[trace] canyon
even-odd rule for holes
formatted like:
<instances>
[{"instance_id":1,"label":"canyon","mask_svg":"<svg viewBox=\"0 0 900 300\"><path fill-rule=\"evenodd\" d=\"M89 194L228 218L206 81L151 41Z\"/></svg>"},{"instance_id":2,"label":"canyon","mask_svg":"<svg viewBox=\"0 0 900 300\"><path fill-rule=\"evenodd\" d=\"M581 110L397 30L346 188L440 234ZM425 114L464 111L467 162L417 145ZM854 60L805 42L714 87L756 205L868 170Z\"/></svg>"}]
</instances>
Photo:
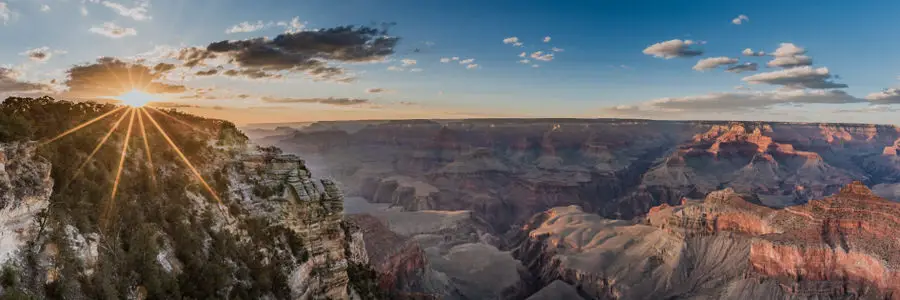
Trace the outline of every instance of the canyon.
<instances>
[{"instance_id":1,"label":"canyon","mask_svg":"<svg viewBox=\"0 0 900 300\"><path fill-rule=\"evenodd\" d=\"M843 299L848 298L899 299L896 231L900 197L900 127L887 125L749 122L665 121L612 119L477 119L469 120L436 120L319 122L300 128L254 129L249 137L257 144L275 146L303 157L311 171L333 179L345 194L344 219L361 224L363 239L382 289L394 292L395 298L484 299L743 299L750 298ZM483 287L486 278L505 278Z\"/></svg>"}]
</instances>

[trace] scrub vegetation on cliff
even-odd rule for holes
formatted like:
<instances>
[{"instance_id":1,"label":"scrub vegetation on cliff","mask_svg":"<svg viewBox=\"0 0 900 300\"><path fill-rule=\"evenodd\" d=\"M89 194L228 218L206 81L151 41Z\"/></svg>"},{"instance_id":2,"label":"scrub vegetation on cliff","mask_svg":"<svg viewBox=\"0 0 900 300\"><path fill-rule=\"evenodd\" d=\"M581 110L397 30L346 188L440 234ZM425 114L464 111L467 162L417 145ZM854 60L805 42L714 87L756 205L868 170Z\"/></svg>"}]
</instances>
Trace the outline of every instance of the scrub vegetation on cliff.
<instances>
[{"instance_id":1,"label":"scrub vegetation on cliff","mask_svg":"<svg viewBox=\"0 0 900 300\"><path fill-rule=\"evenodd\" d=\"M157 131L148 125L145 135L135 126L115 199L109 199L126 133L122 125L79 172L78 168L116 121L116 114L59 139L39 146L35 153L52 164L53 191L48 209L38 214L38 234L23 247L18 258L7 261L1 276L3 297L13 299L43 298L58 299L121 299L125 298L154 299L230 299L291 298L290 268L309 259L303 240L285 228L266 218L254 217L229 197L229 169L223 163L247 146L247 139L231 122L202 118L171 110L150 112L221 198L226 207L218 206ZM56 100L48 97L34 99L12 97L0 104L0 144L16 141L42 141L117 108L116 105ZM150 144L153 168L146 162L151 158L143 151L145 142ZM274 193L267 187L254 187L262 193Z\"/></svg>"}]
</instances>

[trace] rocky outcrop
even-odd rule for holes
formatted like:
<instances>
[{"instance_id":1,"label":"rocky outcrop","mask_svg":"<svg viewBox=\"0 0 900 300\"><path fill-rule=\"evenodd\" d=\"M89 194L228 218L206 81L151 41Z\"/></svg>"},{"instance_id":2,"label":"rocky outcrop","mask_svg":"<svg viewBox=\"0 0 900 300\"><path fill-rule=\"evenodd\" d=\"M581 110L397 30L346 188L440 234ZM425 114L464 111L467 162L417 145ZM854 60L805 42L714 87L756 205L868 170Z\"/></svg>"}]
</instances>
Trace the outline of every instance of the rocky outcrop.
<instances>
[{"instance_id":1,"label":"rocky outcrop","mask_svg":"<svg viewBox=\"0 0 900 300\"><path fill-rule=\"evenodd\" d=\"M514 253L539 279L535 286L548 286L556 279L578 287L578 291L590 297L605 299L693 298L742 299L747 297L815 299L830 298L899 299L900 242L892 238L900 227L900 204L877 197L862 183L856 182L842 188L837 194L799 206L775 209L761 205L758 199L728 189L710 193L704 200L686 200L680 205L663 205L653 208L645 219L637 221L617 221L586 213L577 206L560 207L535 215L523 230Z\"/></svg>"},{"instance_id":2,"label":"rocky outcrop","mask_svg":"<svg viewBox=\"0 0 900 300\"><path fill-rule=\"evenodd\" d=\"M37 215L48 207L51 193L53 189L53 182L50 177L50 163L35 155L37 143L14 143L0 144L0 264L16 256L18 250L36 235Z\"/></svg>"},{"instance_id":3,"label":"rocky outcrop","mask_svg":"<svg viewBox=\"0 0 900 300\"><path fill-rule=\"evenodd\" d=\"M305 248L305 257L296 266L292 266L289 282L293 297L303 299L349 299L354 292L350 287L350 280L348 269L351 263L368 264L370 259L361 233L348 231L342 219L343 203L343 195L334 182L326 179L313 180L303 160L293 155L272 155L252 154L244 157L239 163L234 165L237 174L252 174L249 180L257 182L257 189L261 187L267 188L272 194L259 195L250 190L253 186L234 183L234 186L243 187L234 191L255 214L273 221L272 225L282 227L302 241Z\"/></svg>"}]
</instances>

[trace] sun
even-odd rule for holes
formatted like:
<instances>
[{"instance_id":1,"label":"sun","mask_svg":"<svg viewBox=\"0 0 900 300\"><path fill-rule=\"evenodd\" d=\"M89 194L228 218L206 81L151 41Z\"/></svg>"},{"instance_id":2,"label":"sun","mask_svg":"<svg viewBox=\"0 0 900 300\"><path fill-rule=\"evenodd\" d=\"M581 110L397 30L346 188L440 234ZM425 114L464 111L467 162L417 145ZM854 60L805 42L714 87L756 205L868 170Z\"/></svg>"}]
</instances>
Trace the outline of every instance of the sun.
<instances>
[{"instance_id":1,"label":"sun","mask_svg":"<svg viewBox=\"0 0 900 300\"><path fill-rule=\"evenodd\" d=\"M151 94L135 89L133 89L123 94L113 97L123 102L123 104L133 107L142 107L151 101L155 99L155 96Z\"/></svg>"}]
</instances>

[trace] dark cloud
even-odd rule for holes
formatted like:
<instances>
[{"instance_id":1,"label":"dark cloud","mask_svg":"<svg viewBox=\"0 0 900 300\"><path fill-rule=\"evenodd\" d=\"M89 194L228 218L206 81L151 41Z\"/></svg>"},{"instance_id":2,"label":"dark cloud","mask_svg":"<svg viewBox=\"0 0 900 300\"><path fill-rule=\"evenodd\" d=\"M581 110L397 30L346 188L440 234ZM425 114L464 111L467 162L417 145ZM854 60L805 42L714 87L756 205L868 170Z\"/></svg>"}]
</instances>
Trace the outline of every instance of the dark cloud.
<instances>
[{"instance_id":1,"label":"dark cloud","mask_svg":"<svg viewBox=\"0 0 900 300\"><path fill-rule=\"evenodd\" d=\"M329 66L329 62L362 62L379 61L392 54L399 38L387 36L386 29L378 29L371 27L343 26L327 29L283 33L272 39L258 38L242 40L228 40L210 43L205 49L195 47L181 49L176 56L187 67L202 65L209 59L218 57L223 58L239 69L222 72L227 76L244 76L250 78L269 78L282 76L275 73L280 71L293 72L303 72L318 80L350 81L342 68Z\"/></svg>"},{"instance_id":2,"label":"dark cloud","mask_svg":"<svg viewBox=\"0 0 900 300\"><path fill-rule=\"evenodd\" d=\"M206 70L197 71L195 74L195 75L200 76L209 76L214 75L218 73L218 70L216 69L210 69Z\"/></svg>"},{"instance_id":3,"label":"dark cloud","mask_svg":"<svg viewBox=\"0 0 900 300\"><path fill-rule=\"evenodd\" d=\"M366 90L366 93L373 93L371 94L377 93L381 93L386 91L385 89L381 88L370 88Z\"/></svg>"},{"instance_id":4,"label":"dark cloud","mask_svg":"<svg viewBox=\"0 0 900 300\"><path fill-rule=\"evenodd\" d=\"M0 92L31 92L46 91L50 89L48 85L40 83L35 83L23 81L18 78L19 76L18 72L12 69L0 67Z\"/></svg>"},{"instance_id":5,"label":"dark cloud","mask_svg":"<svg viewBox=\"0 0 900 300\"><path fill-rule=\"evenodd\" d=\"M75 66L67 70L68 78L65 84L69 89L69 96L80 97L93 97L114 96L133 89L140 89L149 93L179 93L187 91L184 86L161 82L164 74L169 67L164 64L159 64L151 68L142 64L128 63L115 58L103 57L92 63ZM155 71L157 68L162 71Z\"/></svg>"},{"instance_id":6,"label":"dark cloud","mask_svg":"<svg viewBox=\"0 0 900 300\"><path fill-rule=\"evenodd\" d=\"M214 53L210 52L205 49L196 47L190 47L181 49L175 54L174 58L182 61L184 66L190 68L200 65L204 65L204 60L212 59L217 57Z\"/></svg>"},{"instance_id":7,"label":"dark cloud","mask_svg":"<svg viewBox=\"0 0 900 300\"><path fill-rule=\"evenodd\" d=\"M750 71L754 71L758 70L758 64L756 63L749 62L741 64L732 66L731 66L726 69L727 72L740 73Z\"/></svg>"},{"instance_id":8,"label":"dark cloud","mask_svg":"<svg viewBox=\"0 0 900 300\"><path fill-rule=\"evenodd\" d=\"M314 103L334 105L343 106L370 103L368 99L338 98L285 98L263 97L262 100L269 103Z\"/></svg>"},{"instance_id":9,"label":"dark cloud","mask_svg":"<svg viewBox=\"0 0 900 300\"><path fill-rule=\"evenodd\" d=\"M21 54L27 56L30 60L38 62L43 62L47 61L51 58L53 54L48 47L40 47L42 48L37 48L29 50Z\"/></svg>"},{"instance_id":10,"label":"dark cloud","mask_svg":"<svg viewBox=\"0 0 900 300\"><path fill-rule=\"evenodd\" d=\"M281 74L267 72L262 70L256 69L233 69L222 72L222 75L234 77L244 77L254 79L270 78L275 79L283 77Z\"/></svg>"},{"instance_id":11,"label":"dark cloud","mask_svg":"<svg viewBox=\"0 0 900 300\"><path fill-rule=\"evenodd\" d=\"M173 64L167 63L158 63L153 67L153 71L157 73L164 73L175 69L177 67Z\"/></svg>"}]
</instances>

